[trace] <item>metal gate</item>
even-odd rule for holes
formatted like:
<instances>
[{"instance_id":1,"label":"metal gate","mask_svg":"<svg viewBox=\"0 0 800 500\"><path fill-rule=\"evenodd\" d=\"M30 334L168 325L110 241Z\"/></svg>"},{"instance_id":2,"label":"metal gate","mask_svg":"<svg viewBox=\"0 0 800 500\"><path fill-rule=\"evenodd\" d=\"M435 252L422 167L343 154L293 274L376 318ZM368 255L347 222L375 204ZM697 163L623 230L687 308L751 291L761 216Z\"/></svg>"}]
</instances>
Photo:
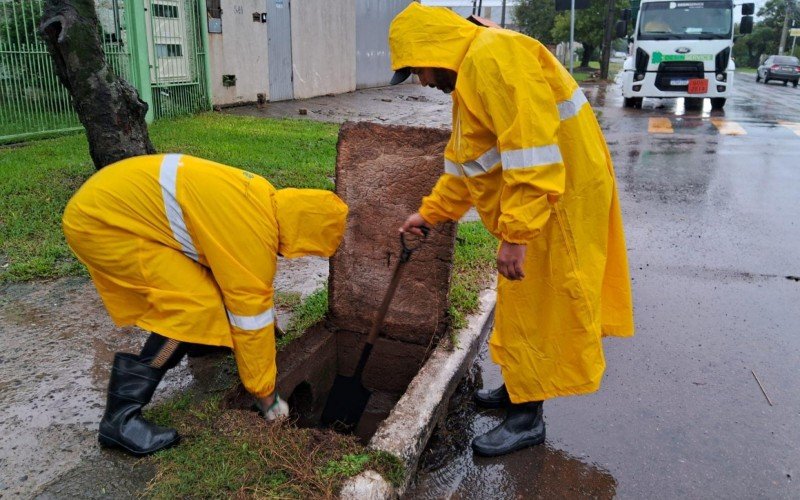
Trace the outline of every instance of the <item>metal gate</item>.
<instances>
[{"instance_id":1,"label":"metal gate","mask_svg":"<svg viewBox=\"0 0 800 500\"><path fill-rule=\"evenodd\" d=\"M390 79L392 75L388 44L388 35L389 25L392 19L409 4L411 0L386 0L382 1L368 0L357 0L356 9L356 88L362 88L388 85Z\"/></svg>"},{"instance_id":2,"label":"metal gate","mask_svg":"<svg viewBox=\"0 0 800 500\"><path fill-rule=\"evenodd\" d=\"M206 21L198 0L146 0L146 25L148 45L147 50L149 61L150 84L152 88L152 101L155 119L193 113L210 108L210 99L209 88L206 84L208 72L204 28Z\"/></svg>"},{"instance_id":3,"label":"metal gate","mask_svg":"<svg viewBox=\"0 0 800 500\"><path fill-rule=\"evenodd\" d=\"M96 7L106 59L113 72L136 87L142 99L150 105L149 119L193 113L211 108L208 77L207 36L205 30L205 0L145 0L144 6L140 0L95 0ZM59 82L45 43L37 32L43 9L43 0L0 0L0 142L12 142L54 132L80 129L80 123L72 108L70 95Z\"/></svg>"},{"instance_id":4,"label":"metal gate","mask_svg":"<svg viewBox=\"0 0 800 500\"><path fill-rule=\"evenodd\" d=\"M267 0L267 13L269 84L269 101L276 101L293 99L293 74L291 36L291 0Z\"/></svg>"},{"instance_id":5,"label":"metal gate","mask_svg":"<svg viewBox=\"0 0 800 500\"><path fill-rule=\"evenodd\" d=\"M72 108L70 95L58 80L46 45L37 32L43 9L43 0L0 0L0 141L5 142L24 139L48 132L79 129L81 124ZM130 78L129 56L119 28L119 18L114 16L103 16L101 22L104 49L109 64L116 73L126 79Z\"/></svg>"}]
</instances>

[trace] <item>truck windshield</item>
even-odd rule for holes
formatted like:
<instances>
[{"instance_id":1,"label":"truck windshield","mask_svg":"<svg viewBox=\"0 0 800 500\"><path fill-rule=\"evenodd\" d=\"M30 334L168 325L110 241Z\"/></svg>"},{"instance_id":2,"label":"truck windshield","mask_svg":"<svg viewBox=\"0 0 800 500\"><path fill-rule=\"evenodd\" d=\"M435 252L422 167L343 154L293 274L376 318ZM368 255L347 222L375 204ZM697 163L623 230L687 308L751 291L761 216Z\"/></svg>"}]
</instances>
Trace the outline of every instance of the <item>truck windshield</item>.
<instances>
[{"instance_id":1,"label":"truck windshield","mask_svg":"<svg viewBox=\"0 0 800 500\"><path fill-rule=\"evenodd\" d=\"M678 1L643 3L640 17L638 38L642 40L664 40L730 39L732 26L732 2L723 0L713 0L711 1Z\"/></svg>"}]
</instances>

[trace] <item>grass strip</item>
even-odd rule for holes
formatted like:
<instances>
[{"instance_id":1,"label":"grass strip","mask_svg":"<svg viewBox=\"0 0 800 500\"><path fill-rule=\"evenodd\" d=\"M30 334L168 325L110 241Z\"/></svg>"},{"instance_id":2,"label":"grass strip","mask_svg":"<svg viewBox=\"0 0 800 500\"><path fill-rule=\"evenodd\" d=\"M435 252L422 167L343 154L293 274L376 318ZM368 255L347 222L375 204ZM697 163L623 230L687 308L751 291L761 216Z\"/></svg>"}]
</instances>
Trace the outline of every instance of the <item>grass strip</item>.
<instances>
[{"instance_id":1,"label":"grass strip","mask_svg":"<svg viewBox=\"0 0 800 500\"><path fill-rule=\"evenodd\" d=\"M177 428L184 438L179 446L160 452L150 458L157 466L157 475L148 485L143 495L156 499L179 498L335 498L345 480L369 468L377 471L396 486L403 477L403 469L399 459L383 452L367 451L354 437L325 430L294 427L287 419L268 423L255 412L222 408L220 396L192 404L190 396L184 395L160 405L146 414L156 424Z\"/></svg>"},{"instance_id":2,"label":"grass strip","mask_svg":"<svg viewBox=\"0 0 800 500\"><path fill-rule=\"evenodd\" d=\"M454 261L454 267L450 287L450 308L449 313L452 320L452 330L457 330L467 326L466 317L478 309L480 292L488 286L494 278L495 274L496 252L498 245L497 239L491 235L481 222L470 222L460 223L458 227Z\"/></svg>"},{"instance_id":3,"label":"grass strip","mask_svg":"<svg viewBox=\"0 0 800 500\"><path fill-rule=\"evenodd\" d=\"M68 199L95 171L88 152L88 145L84 134L74 134L10 146L0 146L0 283L85 274L85 270L69 251L61 230L61 216ZM150 126L150 135L159 152L177 152L197 156L247 170L264 176L277 188L290 187L333 189L333 181L338 125L299 120L281 120L243 117L214 113L206 113L195 116L159 121Z\"/></svg>"}]
</instances>

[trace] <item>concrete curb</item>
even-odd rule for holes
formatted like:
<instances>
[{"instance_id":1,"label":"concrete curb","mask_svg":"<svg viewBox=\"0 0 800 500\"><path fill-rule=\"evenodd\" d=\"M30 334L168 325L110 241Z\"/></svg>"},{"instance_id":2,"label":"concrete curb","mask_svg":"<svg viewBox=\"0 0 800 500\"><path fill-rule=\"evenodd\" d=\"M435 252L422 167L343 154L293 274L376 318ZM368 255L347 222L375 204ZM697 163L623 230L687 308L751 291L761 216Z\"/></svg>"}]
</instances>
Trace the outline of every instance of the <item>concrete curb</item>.
<instances>
[{"instance_id":1,"label":"concrete curb","mask_svg":"<svg viewBox=\"0 0 800 500\"><path fill-rule=\"evenodd\" d=\"M494 290L485 290L480 297L479 311L469 317L467 327L459 332L459 346L452 351L442 346L437 347L411 383L389 416L380 426L368 445L372 449L390 453L401 460L406 470L401 485L397 488L392 487L387 481L374 471L368 470L348 480L342 489L341 499L387 499L401 497L409 485L417 466L418 461L434 429L446 410L450 398L477 354L480 344L487 336L493 315L496 295Z\"/></svg>"}]
</instances>

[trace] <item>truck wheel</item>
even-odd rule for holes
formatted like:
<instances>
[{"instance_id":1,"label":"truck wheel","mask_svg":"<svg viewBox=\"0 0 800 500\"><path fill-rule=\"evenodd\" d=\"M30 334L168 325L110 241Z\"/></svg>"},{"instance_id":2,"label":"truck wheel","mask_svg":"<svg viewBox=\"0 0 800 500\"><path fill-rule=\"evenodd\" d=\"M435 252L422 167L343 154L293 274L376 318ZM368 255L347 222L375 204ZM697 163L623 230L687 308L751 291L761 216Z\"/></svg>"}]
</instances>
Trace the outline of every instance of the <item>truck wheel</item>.
<instances>
[{"instance_id":1,"label":"truck wheel","mask_svg":"<svg viewBox=\"0 0 800 500\"><path fill-rule=\"evenodd\" d=\"M711 98L710 100L712 109L717 110L722 109L724 106L726 102L726 98Z\"/></svg>"},{"instance_id":2,"label":"truck wheel","mask_svg":"<svg viewBox=\"0 0 800 500\"><path fill-rule=\"evenodd\" d=\"M703 98L690 98L686 97L684 103L685 109L690 110L698 110L702 109L703 103Z\"/></svg>"},{"instance_id":3,"label":"truck wheel","mask_svg":"<svg viewBox=\"0 0 800 500\"><path fill-rule=\"evenodd\" d=\"M760 74L757 71L756 78L756 82L760 82L761 80Z\"/></svg>"},{"instance_id":4,"label":"truck wheel","mask_svg":"<svg viewBox=\"0 0 800 500\"><path fill-rule=\"evenodd\" d=\"M794 81L796 82L793 82L793 87L796 88L798 87L798 81Z\"/></svg>"},{"instance_id":5,"label":"truck wheel","mask_svg":"<svg viewBox=\"0 0 800 500\"><path fill-rule=\"evenodd\" d=\"M633 98L624 98L623 101L624 107L629 108L641 108L642 104L643 98L631 97Z\"/></svg>"}]
</instances>

